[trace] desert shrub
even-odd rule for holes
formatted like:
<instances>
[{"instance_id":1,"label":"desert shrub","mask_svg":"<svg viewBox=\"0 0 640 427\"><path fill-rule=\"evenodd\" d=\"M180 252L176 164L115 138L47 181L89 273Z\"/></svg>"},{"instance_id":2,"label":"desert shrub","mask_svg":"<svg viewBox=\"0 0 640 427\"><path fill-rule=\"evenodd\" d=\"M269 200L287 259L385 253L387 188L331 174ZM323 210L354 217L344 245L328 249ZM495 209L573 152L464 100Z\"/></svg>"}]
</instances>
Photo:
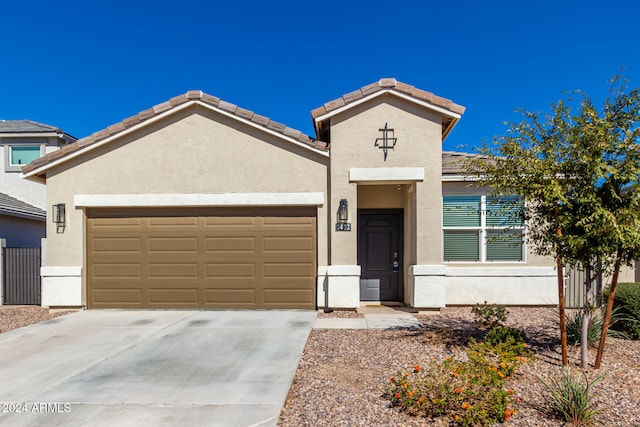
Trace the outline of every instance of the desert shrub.
<instances>
[{"instance_id":1,"label":"desert shrub","mask_svg":"<svg viewBox=\"0 0 640 427\"><path fill-rule=\"evenodd\" d=\"M483 305L477 304L471 309L476 318L476 323L485 328L492 328L500 325L506 321L508 312L505 307L493 304L487 304L486 301Z\"/></svg>"},{"instance_id":2,"label":"desert shrub","mask_svg":"<svg viewBox=\"0 0 640 427\"><path fill-rule=\"evenodd\" d=\"M566 322L567 342L568 344L577 346L581 344L582 325L583 320L581 311L574 311L566 315ZM589 346L594 347L598 346L601 334L604 316L605 306L601 306L600 309L592 309L588 327L587 337ZM607 336L617 338L628 338L627 334L613 328L614 325L623 320L619 307L614 307L611 316L610 324Z\"/></svg>"},{"instance_id":3,"label":"desert shrub","mask_svg":"<svg viewBox=\"0 0 640 427\"><path fill-rule=\"evenodd\" d=\"M616 311L618 319L610 325L610 329L616 331L624 333L630 339L640 339L640 283L618 283L614 300L614 308ZM606 301L609 293L607 289L603 295Z\"/></svg>"},{"instance_id":4,"label":"desert shrub","mask_svg":"<svg viewBox=\"0 0 640 427\"><path fill-rule=\"evenodd\" d=\"M513 415L513 409L509 406L518 399L513 396L513 391L506 389L506 382L515 371L518 365L527 359L517 354L516 348L520 347L526 350L526 346L502 343L495 346L485 343L477 343L472 341L467 352L468 361L463 361L452 358L447 358L441 362L432 361L424 367L416 365L411 369L397 372L395 376L389 377L389 383L385 388L385 394L393 405L408 413L432 418L439 417L447 418L456 425L469 426L481 425L486 426L506 421Z\"/></svg>"},{"instance_id":5,"label":"desert shrub","mask_svg":"<svg viewBox=\"0 0 640 427\"><path fill-rule=\"evenodd\" d=\"M525 336L524 332L516 328L505 326L497 326L489 330L485 337L483 341L490 344L495 345L500 343L504 343L517 344L525 342Z\"/></svg>"},{"instance_id":6,"label":"desert shrub","mask_svg":"<svg viewBox=\"0 0 640 427\"><path fill-rule=\"evenodd\" d=\"M479 365L485 366L494 371L499 378L503 378L507 380L515 373L516 369L521 363L526 362L531 353L526 343L522 342L514 342L512 338L508 338L506 342L499 342L493 343L485 341L481 342L477 342L473 339L470 340L467 351L467 356L469 360Z\"/></svg>"},{"instance_id":7,"label":"desert shrub","mask_svg":"<svg viewBox=\"0 0 640 427\"><path fill-rule=\"evenodd\" d=\"M598 422L598 416L602 412L602 408L598 407L593 401L594 395L593 390L594 386L604 378L607 374L601 374L590 379L584 371L582 374L584 381L581 380L579 376L572 373L571 369L564 367L560 375L554 376L547 382L539 378L548 391L550 396L552 406L559 418L572 426L587 426L592 425Z\"/></svg>"}]
</instances>

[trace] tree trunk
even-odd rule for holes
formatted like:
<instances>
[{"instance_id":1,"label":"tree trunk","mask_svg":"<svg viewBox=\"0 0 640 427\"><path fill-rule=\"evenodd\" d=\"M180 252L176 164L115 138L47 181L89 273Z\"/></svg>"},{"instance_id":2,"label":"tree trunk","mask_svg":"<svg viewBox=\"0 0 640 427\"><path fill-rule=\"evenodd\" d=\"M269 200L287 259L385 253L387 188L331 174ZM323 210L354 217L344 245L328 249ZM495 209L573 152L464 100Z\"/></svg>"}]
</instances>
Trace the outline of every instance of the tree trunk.
<instances>
[{"instance_id":1,"label":"tree trunk","mask_svg":"<svg viewBox=\"0 0 640 427\"><path fill-rule=\"evenodd\" d=\"M558 255L556 258L557 280L558 284L559 306L560 334L562 358L563 367L568 365L567 336L566 331L565 299L564 292L564 279L563 268L564 268L562 256ZM556 207L555 217L556 219L556 236L561 239L562 236L562 230L558 222L558 211Z\"/></svg>"},{"instance_id":2,"label":"tree trunk","mask_svg":"<svg viewBox=\"0 0 640 427\"><path fill-rule=\"evenodd\" d=\"M603 321L601 335L594 367L596 369L600 369L607 335L612 313L615 295L621 263L621 254L619 250L616 258L613 275L606 307L605 314Z\"/></svg>"},{"instance_id":3,"label":"tree trunk","mask_svg":"<svg viewBox=\"0 0 640 427\"><path fill-rule=\"evenodd\" d=\"M562 362L563 366L568 366L568 360L567 341L566 326L565 303L564 289L563 260L559 255L556 259L557 278L558 284L559 306L560 334L562 358ZM561 235L559 227L556 232Z\"/></svg>"},{"instance_id":4,"label":"tree trunk","mask_svg":"<svg viewBox=\"0 0 640 427\"><path fill-rule=\"evenodd\" d=\"M588 368L588 355L589 344L588 340L589 336L589 328L592 304L591 292L592 286L592 269L587 265L585 273L585 300L582 312L581 346L581 365L584 370Z\"/></svg>"}]
</instances>

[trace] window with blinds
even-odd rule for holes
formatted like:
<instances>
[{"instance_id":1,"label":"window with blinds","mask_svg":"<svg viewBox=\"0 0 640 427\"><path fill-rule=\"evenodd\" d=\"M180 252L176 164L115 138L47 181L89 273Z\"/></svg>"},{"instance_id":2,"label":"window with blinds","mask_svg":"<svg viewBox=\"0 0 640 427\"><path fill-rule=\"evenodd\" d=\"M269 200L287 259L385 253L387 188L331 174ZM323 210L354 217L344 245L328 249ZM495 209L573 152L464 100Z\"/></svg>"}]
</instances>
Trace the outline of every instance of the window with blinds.
<instances>
[{"instance_id":1,"label":"window with blinds","mask_svg":"<svg viewBox=\"0 0 640 427\"><path fill-rule=\"evenodd\" d=\"M523 261L524 257L523 237L522 200L514 197L498 199L481 195L452 195L443 197L443 255L444 261L483 262L496 262L500 261L513 262Z\"/></svg>"}]
</instances>

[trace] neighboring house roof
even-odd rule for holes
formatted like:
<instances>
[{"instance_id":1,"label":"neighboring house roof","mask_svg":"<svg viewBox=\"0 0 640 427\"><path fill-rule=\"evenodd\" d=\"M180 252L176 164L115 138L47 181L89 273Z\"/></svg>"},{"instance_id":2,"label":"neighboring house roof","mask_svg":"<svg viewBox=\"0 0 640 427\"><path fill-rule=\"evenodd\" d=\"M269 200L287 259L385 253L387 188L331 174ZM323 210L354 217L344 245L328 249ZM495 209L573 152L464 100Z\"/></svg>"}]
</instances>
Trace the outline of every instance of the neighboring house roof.
<instances>
[{"instance_id":1,"label":"neighboring house roof","mask_svg":"<svg viewBox=\"0 0 640 427\"><path fill-rule=\"evenodd\" d=\"M455 152L451 152L443 151L442 156L442 174L445 175L454 175L452 176L464 175L466 174L465 163L470 158L476 157L476 155L467 153Z\"/></svg>"},{"instance_id":2,"label":"neighboring house roof","mask_svg":"<svg viewBox=\"0 0 640 427\"><path fill-rule=\"evenodd\" d=\"M471 174L467 169L467 164L470 159L482 159L486 162L492 161L486 156L477 154L458 152L453 152L443 151L442 156L442 173L443 177L449 177L453 180L458 180L461 176L466 179L471 178L475 179L475 175Z\"/></svg>"},{"instance_id":3,"label":"neighboring house roof","mask_svg":"<svg viewBox=\"0 0 640 427\"><path fill-rule=\"evenodd\" d=\"M390 92L434 109L447 117L442 122L443 132L443 140L455 125L465 110L463 106L456 104L451 101L415 87L398 81L394 78L383 78L377 82L370 84L327 103L311 112L312 117L315 125L318 138L323 139L325 131L323 122L333 114L344 110L374 96L378 96L386 92Z\"/></svg>"},{"instance_id":4,"label":"neighboring house roof","mask_svg":"<svg viewBox=\"0 0 640 427\"><path fill-rule=\"evenodd\" d=\"M30 120L0 120L0 136L22 134L42 134L42 136L57 136L68 141L75 141L76 138L68 134L59 128L51 125L44 124Z\"/></svg>"},{"instance_id":5,"label":"neighboring house roof","mask_svg":"<svg viewBox=\"0 0 640 427\"><path fill-rule=\"evenodd\" d=\"M0 120L0 133L16 133L55 132L62 132L59 128L29 120Z\"/></svg>"},{"instance_id":6,"label":"neighboring house roof","mask_svg":"<svg viewBox=\"0 0 640 427\"><path fill-rule=\"evenodd\" d=\"M46 212L43 210L6 194L0 192L0 215L7 215L40 220L44 221L46 218Z\"/></svg>"},{"instance_id":7,"label":"neighboring house roof","mask_svg":"<svg viewBox=\"0 0 640 427\"><path fill-rule=\"evenodd\" d=\"M240 107L198 90L191 90L185 94L174 97L169 100L121 121L89 136L67 145L61 149L50 153L26 165L22 169L23 174L30 176L38 169L37 176L45 171L47 166L59 160L85 150L106 139L112 137L175 109L189 103L201 103L221 112L230 115L239 120L261 128L267 131L278 134L284 138L304 145L310 148L321 151L327 151L327 144L296 130Z\"/></svg>"}]
</instances>

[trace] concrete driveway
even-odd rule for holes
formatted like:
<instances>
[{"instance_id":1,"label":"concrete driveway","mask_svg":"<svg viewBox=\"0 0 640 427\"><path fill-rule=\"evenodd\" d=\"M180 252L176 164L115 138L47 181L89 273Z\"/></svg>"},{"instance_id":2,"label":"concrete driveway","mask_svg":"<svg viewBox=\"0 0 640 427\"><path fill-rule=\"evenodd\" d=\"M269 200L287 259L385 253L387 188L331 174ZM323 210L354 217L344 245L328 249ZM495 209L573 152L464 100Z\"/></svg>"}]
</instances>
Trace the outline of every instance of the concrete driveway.
<instances>
[{"instance_id":1,"label":"concrete driveway","mask_svg":"<svg viewBox=\"0 0 640 427\"><path fill-rule=\"evenodd\" d=\"M89 310L68 315L42 323L0 334L0 426L182 426L275 426L317 313L313 311L269 311Z\"/></svg>"}]
</instances>

